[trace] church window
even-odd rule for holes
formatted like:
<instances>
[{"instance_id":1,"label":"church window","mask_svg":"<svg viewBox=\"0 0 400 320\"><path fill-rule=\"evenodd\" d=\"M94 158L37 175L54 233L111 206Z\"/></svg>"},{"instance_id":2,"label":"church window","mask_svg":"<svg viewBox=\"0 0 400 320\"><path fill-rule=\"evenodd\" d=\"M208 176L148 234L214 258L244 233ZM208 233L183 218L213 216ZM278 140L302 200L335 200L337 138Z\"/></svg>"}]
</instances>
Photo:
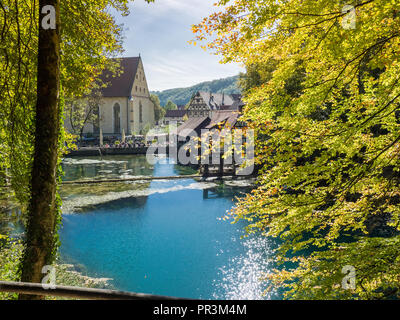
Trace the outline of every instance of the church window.
<instances>
[{"instance_id":1,"label":"church window","mask_svg":"<svg viewBox=\"0 0 400 320\"><path fill-rule=\"evenodd\" d=\"M117 103L116 102L113 108L114 128L114 133L118 133L119 134L121 129L120 126L120 105Z\"/></svg>"}]
</instances>

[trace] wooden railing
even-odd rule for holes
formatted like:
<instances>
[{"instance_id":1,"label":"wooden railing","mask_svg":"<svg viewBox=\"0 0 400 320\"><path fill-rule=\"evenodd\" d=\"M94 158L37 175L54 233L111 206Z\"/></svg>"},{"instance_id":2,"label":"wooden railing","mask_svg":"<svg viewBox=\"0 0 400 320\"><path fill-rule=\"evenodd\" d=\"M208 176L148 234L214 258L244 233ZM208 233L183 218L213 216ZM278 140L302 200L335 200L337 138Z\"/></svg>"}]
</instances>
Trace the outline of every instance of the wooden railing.
<instances>
[{"instance_id":1,"label":"wooden railing","mask_svg":"<svg viewBox=\"0 0 400 320\"><path fill-rule=\"evenodd\" d=\"M55 286L54 289L46 289L45 285L37 283L14 282L0 281L0 292L19 293L17 294L48 296L69 298L87 300L143 300L141 301L150 300L186 300L180 298L145 294L111 290L104 289L84 288L69 286Z\"/></svg>"}]
</instances>

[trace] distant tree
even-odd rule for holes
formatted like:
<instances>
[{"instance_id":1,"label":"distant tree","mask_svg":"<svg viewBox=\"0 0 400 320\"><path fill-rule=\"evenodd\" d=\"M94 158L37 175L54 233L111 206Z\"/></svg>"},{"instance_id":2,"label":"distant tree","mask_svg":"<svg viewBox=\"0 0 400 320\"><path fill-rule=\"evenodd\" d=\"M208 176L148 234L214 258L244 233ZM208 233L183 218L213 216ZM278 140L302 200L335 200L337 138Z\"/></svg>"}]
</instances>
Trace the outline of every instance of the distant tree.
<instances>
[{"instance_id":1,"label":"distant tree","mask_svg":"<svg viewBox=\"0 0 400 320\"><path fill-rule=\"evenodd\" d=\"M102 96L99 90L94 90L91 94L81 98L66 99L65 108L65 112L72 131L71 133L79 136L79 140L82 141L84 129L88 124L93 123L94 125L99 123L100 119L99 108L100 101Z\"/></svg>"},{"instance_id":2,"label":"distant tree","mask_svg":"<svg viewBox=\"0 0 400 320\"><path fill-rule=\"evenodd\" d=\"M178 109L177 105L170 100L168 100L164 108L166 109L164 110L176 110Z\"/></svg>"},{"instance_id":3,"label":"distant tree","mask_svg":"<svg viewBox=\"0 0 400 320\"><path fill-rule=\"evenodd\" d=\"M148 122L141 130L141 132L140 130L141 135L147 135L147 133L151 130L151 126Z\"/></svg>"},{"instance_id":4,"label":"distant tree","mask_svg":"<svg viewBox=\"0 0 400 320\"><path fill-rule=\"evenodd\" d=\"M154 105L155 120L156 122L162 119L165 115L166 111L165 109L161 107L159 98L156 94L152 94L151 93L150 98Z\"/></svg>"}]
</instances>

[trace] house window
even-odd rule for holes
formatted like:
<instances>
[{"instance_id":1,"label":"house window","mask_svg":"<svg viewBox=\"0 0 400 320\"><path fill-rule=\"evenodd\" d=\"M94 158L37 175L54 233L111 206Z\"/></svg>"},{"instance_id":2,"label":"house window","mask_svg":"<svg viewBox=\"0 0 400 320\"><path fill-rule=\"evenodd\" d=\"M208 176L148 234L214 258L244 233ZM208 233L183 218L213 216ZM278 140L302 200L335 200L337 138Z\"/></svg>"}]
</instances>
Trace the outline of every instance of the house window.
<instances>
[{"instance_id":1,"label":"house window","mask_svg":"<svg viewBox=\"0 0 400 320\"><path fill-rule=\"evenodd\" d=\"M116 102L113 108L114 122L114 133L115 133L119 134L121 130L120 123L120 105L117 103Z\"/></svg>"},{"instance_id":2,"label":"house window","mask_svg":"<svg viewBox=\"0 0 400 320\"><path fill-rule=\"evenodd\" d=\"M141 102L139 102L139 122L142 123L143 121L143 110Z\"/></svg>"}]
</instances>

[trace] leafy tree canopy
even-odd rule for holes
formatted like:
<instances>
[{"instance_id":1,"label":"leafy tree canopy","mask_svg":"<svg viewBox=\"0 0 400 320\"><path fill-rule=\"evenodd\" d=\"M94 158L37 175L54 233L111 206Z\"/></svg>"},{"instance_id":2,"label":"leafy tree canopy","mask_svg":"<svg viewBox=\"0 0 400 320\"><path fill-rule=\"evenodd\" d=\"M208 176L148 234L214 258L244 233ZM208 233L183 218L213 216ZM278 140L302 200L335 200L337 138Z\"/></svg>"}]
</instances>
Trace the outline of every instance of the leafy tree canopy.
<instances>
[{"instance_id":1,"label":"leafy tree canopy","mask_svg":"<svg viewBox=\"0 0 400 320\"><path fill-rule=\"evenodd\" d=\"M166 112L164 108L160 106L160 101L157 95L151 93L150 98L154 105L155 119L155 121L159 121L160 120L164 117Z\"/></svg>"},{"instance_id":2,"label":"leafy tree canopy","mask_svg":"<svg viewBox=\"0 0 400 320\"><path fill-rule=\"evenodd\" d=\"M12 189L23 208L31 201L25 247L25 260L22 267L22 275L15 270L19 257L14 256L6 266L9 279L26 276L27 281L36 280L37 276L41 276L41 267L55 258L58 240L57 232L60 215L61 202L56 190L58 186L54 178L57 172L57 183L61 181L60 160L67 148L70 137L63 129L63 109L65 100L88 96L96 85L96 80L107 65L117 72L118 66L110 66L109 58L122 53L122 29L116 23L111 11L128 14L128 0L101 0L85 1L71 0L47 2L56 8L56 28L46 33L40 28L41 41L39 45L40 7L45 1L0 0L0 175L3 181L10 180ZM40 188L31 188L31 178ZM39 204L40 210L33 210L32 203ZM7 253L0 257L2 268L5 257ZM25 266L34 266L31 271ZM46 190L45 194L39 191Z\"/></svg>"},{"instance_id":3,"label":"leafy tree canopy","mask_svg":"<svg viewBox=\"0 0 400 320\"><path fill-rule=\"evenodd\" d=\"M176 110L178 109L176 104L174 103L170 100L168 100L164 108L166 109L164 110Z\"/></svg>"},{"instance_id":4,"label":"leafy tree canopy","mask_svg":"<svg viewBox=\"0 0 400 320\"><path fill-rule=\"evenodd\" d=\"M367 0L347 1L351 8L341 1L323 0L219 0L220 11L206 18L198 25L193 26L197 42L207 40L206 47L221 55L224 62L234 61L244 63L249 69L244 84L246 107L245 116L258 136L256 162L262 166L259 178L259 187L246 197L240 200L231 214L235 221L242 219L249 221L248 232L261 232L270 237L278 237L282 242L277 253L277 262L293 262L282 265L267 277L273 287L285 287L287 298L313 299L359 298L364 299L397 297L400 292L399 218L400 208L400 108L400 13L397 0ZM349 290L343 289L341 282L344 276L341 271L345 265L354 266L356 271L356 288Z\"/></svg>"},{"instance_id":5,"label":"leafy tree canopy","mask_svg":"<svg viewBox=\"0 0 400 320\"><path fill-rule=\"evenodd\" d=\"M35 124L34 111L36 100L36 85L39 23L38 19L39 5L38 1L5 0L0 3L0 107L0 172L7 170L11 176L11 183L21 203L26 203L29 195L29 180L33 154L34 128ZM129 14L128 5L128 0L111 1L107 0L97 0L84 2L76 0L70 0L61 2L61 68L60 72L62 92L62 97L66 99L78 99L91 93L92 89L101 85L95 81L105 67L119 73L119 68L109 58L122 54L122 27L116 24L115 19L110 13L110 8L124 15ZM69 139L68 134L62 133L65 139Z\"/></svg>"}]
</instances>

